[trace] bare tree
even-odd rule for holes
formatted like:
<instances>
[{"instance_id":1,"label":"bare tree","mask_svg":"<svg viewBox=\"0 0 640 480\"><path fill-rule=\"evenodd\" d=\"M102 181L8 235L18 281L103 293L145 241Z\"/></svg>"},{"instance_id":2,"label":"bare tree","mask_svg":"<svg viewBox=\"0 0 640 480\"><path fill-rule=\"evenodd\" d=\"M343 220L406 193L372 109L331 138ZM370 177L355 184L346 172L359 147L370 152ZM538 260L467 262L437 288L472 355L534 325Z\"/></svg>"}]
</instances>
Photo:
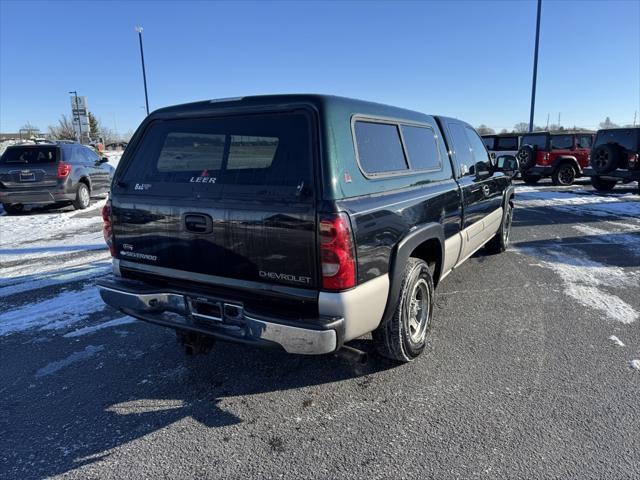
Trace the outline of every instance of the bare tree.
<instances>
[{"instance_id":1,"label":"bare tree","mask_svg":"<svg viewBox=\"0 0 640 480\"><path fill-rule=\"evenodd\" d=\"M508 132L508 130L504 128L500 131L500 134L507 134Z\"/></svg>"},{"instance_id":2,"label":"bare tree","mask_svg":"<svg viewBox=\"0 0 640 480\"><path fill-rule=\"evenodd\" d=\"M477 127L476 126L476 131L481 135L495 134L495 130L491 128L484 124L482 124Z\"/></svg>"},{"instance_id":3,"label":"bare tree","mask_svg":"<svg viewBox=\"0 0 640 480\"><path fill-rule=\"evenodd\" d=\"M612 122L610 118L610 117L607 116L604 122L600 122L599 126L601 130L602 129L605 129L618 128L618 125Z\"/></svg>"},{"instance_id":4,"label":"bare tree","mask_svg":"<svg viewBox=\"0 0 640 480\"><path fill-rule=\"evenodd\" d=\"M72 122L66 115L62 114L58 121L58 125L50 125L48 128L50 136L53 138L61 140L72 140L76 139L76 132Z\"/></svg>"},{"instance_id":5,"label":"bare tree","mask_svg":"<svg viewBox=\"0 0 640 480\"><path fill-rule=\"evenodd\" d=\"M20 131L25 133L27 138L29 138L39 133L39 128L29 122L26 122L20 129Z\"/></svg>"},{"instance_id":6,"label":"bare tree","mask_svg":"<svg viewBox=\"0 0 640 480\"><path fill-rule=\"evenodd\" d=\"M512 130L516 133L524 133L528 132L529 126L529 124L525 122L519 122L514 125L514 130Z\"/></svg>"}]
</instances>

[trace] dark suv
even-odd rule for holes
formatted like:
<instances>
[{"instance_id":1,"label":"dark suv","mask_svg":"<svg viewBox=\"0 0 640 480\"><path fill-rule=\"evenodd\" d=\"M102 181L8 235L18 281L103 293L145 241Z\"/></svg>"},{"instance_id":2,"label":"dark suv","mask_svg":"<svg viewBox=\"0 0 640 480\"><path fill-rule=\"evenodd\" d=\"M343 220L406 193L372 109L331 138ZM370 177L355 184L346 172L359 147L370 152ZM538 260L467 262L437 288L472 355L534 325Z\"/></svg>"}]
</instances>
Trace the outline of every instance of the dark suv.
<instances>
[{"instance_id":1,"label":"dark suv","mask_svg":"<svg viewBox=\"0 0 640 480\"><path fill-rule=\"evenodd\" d=\"M8 147L0 158L0 201L8 213L19 213L26 204L56 204L65 205L72 204L77 209L88 208L92 196L107 195L109 189L114 168L106 163L108 159L99 157L91 149L79 144L68 143L50 144L18 145Z\"/></svg>"},{"instance_id":2,"label":"dark suv","mask_svg":"<svg viewBox=\"0 0 640 480\"><path fill-rule=\"evenodd\" d=\"M176 330L188 351L206 351L213 338L282 348L296 354L320 354L338 351L346 342L371 332L381 354L400 361L410 361L423 351L434 310L434 286L486 243L490 252L502 252L508 245L512 214L513 187L510 180L518 165L514 157L499 158L493 165L478 133L464 122L383 105L336 97L313 95L282 95L202 102L165 108L152 113L138 129L118 165L109 201L103 211L105 237L114 257L114 277L99 282L103 301L128 315Z\"/></svg>"},{"instance_id":3,"label":"dark suv","mask_svg":"<svg viewBox=\"0 0 640 480\"><path fill-rule=\"evenodd\" d=\"M552 134L547 132L524 134L521 141L521 147L517 155L520 165L523 180L528 184L536 184L541 178L550 176L554 185L571 185L577 177L583 175L583 169L588 166L588 155L593 142L593 133L564 133Z\"/></svg>"},{"instance_id":4,"label":"dark suv","mask_svg":"<svg viewBox=\"0 0 640 480\"><path fill-rule=\"evenodd\" d=\"M586 170L585 174L591 176L592 184L597 190L604 191L612 190L618 181L627 182L635 181L639 182L638 189L640 193L640 127L626 128L598 130L590 156L590 168Z\"/></svg>"}]
</instances>

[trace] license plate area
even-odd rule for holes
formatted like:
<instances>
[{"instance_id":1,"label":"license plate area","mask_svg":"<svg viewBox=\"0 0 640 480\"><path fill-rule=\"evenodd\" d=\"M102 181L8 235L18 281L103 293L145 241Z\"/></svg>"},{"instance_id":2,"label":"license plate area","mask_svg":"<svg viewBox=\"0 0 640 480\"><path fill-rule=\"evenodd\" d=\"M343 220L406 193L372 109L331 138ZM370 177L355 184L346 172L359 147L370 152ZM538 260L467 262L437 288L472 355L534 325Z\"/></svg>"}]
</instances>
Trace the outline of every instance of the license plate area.
<instances>
[{"instance_id":1,"label":"license plate area","mask_svg":"<svg viewBox=\"0 0 640 480\"><path fill-rule=\"evenodd\" d=\"M36 180L35 177L35 173L31 172L27 172L29 173L20 173L20 175L19 177L21 182L33 182Z\"/></svg>"},{"instance_id":2,"label":"license plate area","mask_svg":"<svg viewBox=\"0 0 640 480\"><path fill-rule=\"evenodd\" d=\"M194 298L187 298L187 302L191 313L195 320L202 321L209 323L224 323L237 325L243 322L244 313L242 304L231 303L220 300L198 297Z\"/></svg>"}]
</instances>

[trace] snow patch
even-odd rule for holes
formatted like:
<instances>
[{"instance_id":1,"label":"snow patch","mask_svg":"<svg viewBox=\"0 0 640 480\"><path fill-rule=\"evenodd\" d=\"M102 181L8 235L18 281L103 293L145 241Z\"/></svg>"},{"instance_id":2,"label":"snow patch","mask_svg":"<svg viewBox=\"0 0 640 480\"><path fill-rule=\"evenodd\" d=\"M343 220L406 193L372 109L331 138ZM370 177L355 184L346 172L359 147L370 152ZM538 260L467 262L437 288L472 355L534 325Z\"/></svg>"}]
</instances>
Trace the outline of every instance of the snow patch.
<instances>
[{"instance_id":1,"label":"snow patch","mask_svg":"<svg viewBox=\"0 0 640 480\"><path fill-rule=\"evenodd\" d=\"M528 247L522 247L517 249L522 253L541 258L541 266L548 267L562 278L564 285L564 293L573 298L586 307L601 311L610 318L625 324L630 324L640 318L640 314L630 305L617 296L609 293L597 287L628 287L637 290L640 286L638 275L634 272L625 271L623 268L606 266L588 259L583 258L584 254L578 250L564 247L562 252L548 248L535 249Z\"/></svg>"},{"instance_id":2,"label":"snow patch","mask_svg":"<svg viewBox=\"0 0 640 480\"><path fill-rule=\"evenodd\" d=\"M137 322L133 317L124 317L118 318L105 322L96 325L84 327L68 333L62 336L68 338L72 338L94 333L100 330L116 326L120 326Z\"/></svg>"},{"instance_id":3,"label":"snow patch","mask_svg":"<svg viewBox=\"0 0 640 480\"><path fill-rule=\"evenodd\" d=\"M635 359L630 362L630 365L633 369L640 370L640 359Z\"/></svg>"},{"instance_id":4,"label":"snow patch","mask_svg":"<svg viewBox=\"0 0 640 480\"><path fill-rule=\"evenodd\" d=\"M609 338L614 344L620 347L625 347L625 345L617 336L613 335L612 334Z\"/></svg>"},{"instance_id":5,"label":"snow patch","mask_svg":"<svg viewBox=\"0 0 640 480\"><path fill-rule=\"evenodd\" d=\"M67 327L84 319L97 311L102 311L106 307L99 295L98 290L93 286L78 291L66 291L53 298L14 309L0 314L0 337L34 328L47 329L59 329Z\"/></svg>"},{"instance_id":6,"label":"snow patch","mask_svg":"<svg viewBox=\"0 0 640 480\"><path fill-rule=\"evenodd\" d=\"M88 345L84 350L73 353L64 359L50 363L36 372L36 377L43 377L54 373L72 364L89 359L105 349L103 345L96 346Z\"/></svg>"},{"instance_id":7,"label":"snow patch","mask_svg":"<svg viewBox=\"0 0 640 480\"><path fill-rule=\"evenodd\" d=\"M521 187L517 189L517 206L528 208L548 207L578 215L590 214L601 216L617 216L632 217L636 224L640 215L640 204L637 200L637 195L631 193L602 195L588 192L581 193L557 191L542 191L527 187Z\"/></svg>"}]
</instances>

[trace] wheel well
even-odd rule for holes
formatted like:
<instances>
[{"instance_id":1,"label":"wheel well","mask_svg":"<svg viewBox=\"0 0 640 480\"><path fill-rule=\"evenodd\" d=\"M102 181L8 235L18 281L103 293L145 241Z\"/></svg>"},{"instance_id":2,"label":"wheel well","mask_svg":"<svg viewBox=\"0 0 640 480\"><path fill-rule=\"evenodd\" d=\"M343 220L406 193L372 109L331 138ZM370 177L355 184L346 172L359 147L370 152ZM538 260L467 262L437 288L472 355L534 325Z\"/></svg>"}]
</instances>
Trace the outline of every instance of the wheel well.
<instances>
[{"instance_id":1,"label":"wheel well","mask_svg":"<svg viewBox=\"0 0 640 480\"><path fill-rule=\"evenodd\" d=\"M410 257L418 258L424 261L428 264L431 271L435 287L438 283L441 272L442 248L440 241L435 238L431 239L427 240L419 245L411 252Z\"/></svg>"},{"instance_id":2,"label":"wheel well","mask_svg":"<svg viewBox=\"0 0 640 480\"><path fill-rule=\"evenodd\" d=\"M582 170L576 158L570 157L562 157L556 160L555 170L556 170L561 166L564 164L571 164L579 174Z\"/></svg>"},{"instance_id":3,"label":"wheel well","mask_svg":"<svg viewBox=\"0 0 640 480\"><path fill-rule=\"evenodd\" d=\"M82 177L81 179L80 177L79 183L82 183L86 185L90 193L91 191L91 185L89 179L86 177Z\"/></svg>"}]
</instances>

